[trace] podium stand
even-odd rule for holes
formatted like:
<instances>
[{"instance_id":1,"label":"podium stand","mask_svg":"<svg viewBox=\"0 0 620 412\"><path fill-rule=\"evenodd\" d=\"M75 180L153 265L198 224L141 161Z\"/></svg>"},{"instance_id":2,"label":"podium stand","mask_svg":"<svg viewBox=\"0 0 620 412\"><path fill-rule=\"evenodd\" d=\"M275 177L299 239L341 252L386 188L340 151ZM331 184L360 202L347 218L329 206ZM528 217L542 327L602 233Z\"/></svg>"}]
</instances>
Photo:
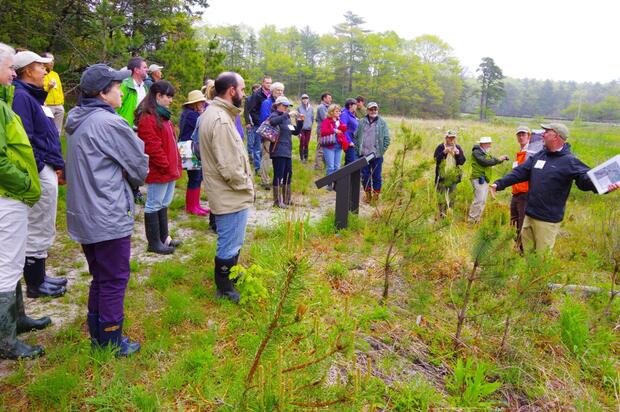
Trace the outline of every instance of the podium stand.
<instances>
[{"instance_id":1,"label":"podium stand","mask_svg":"<svg viewBox=\"0 0 620 412\"><path fill-rule=\"evenodd\" d=\"M369 162L375 158L375 154L372 154L362 157L315 182L317 188L321 188L330 184L335 183L336 198L335 213L335 227L339 229L348 228L348 215L349 211L357 214L359 210L359 201L361 180L360 175L360 170L369 164Z\"/></svg>"}]
</instances>

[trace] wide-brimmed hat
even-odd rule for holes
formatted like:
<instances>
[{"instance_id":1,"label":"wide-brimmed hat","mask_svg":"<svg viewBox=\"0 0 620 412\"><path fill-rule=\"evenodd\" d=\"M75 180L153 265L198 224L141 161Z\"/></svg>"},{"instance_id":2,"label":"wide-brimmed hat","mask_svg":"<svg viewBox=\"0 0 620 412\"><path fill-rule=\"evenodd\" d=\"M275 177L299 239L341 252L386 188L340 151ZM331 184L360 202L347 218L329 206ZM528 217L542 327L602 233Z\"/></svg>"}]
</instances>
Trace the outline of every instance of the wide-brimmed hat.
<instances>
[{"instance_id":1,"label":"wide-brimmed hat","mask_svg":"<svg viewBox=\"0 0 620 412\"><path fill-rule=\"evenodd\" d=\"M484 136L480 138L478 143L480 144L491 143L492 143L492 138L487 136Z\"/></svg>"},{"instance_id":2,"label":"wide-brimmed hat","mask_svg":"<svg viewBox=\"0 0 620 412\"><path fill-rule=\"evenodd\" d=\"M189 92L187 97L187 101L183 103L183 105L187 105L192 104L198 102L205 102L206 100L205 96L203 94L200 90L193 90Z\"/></svg>"}]
</instances>

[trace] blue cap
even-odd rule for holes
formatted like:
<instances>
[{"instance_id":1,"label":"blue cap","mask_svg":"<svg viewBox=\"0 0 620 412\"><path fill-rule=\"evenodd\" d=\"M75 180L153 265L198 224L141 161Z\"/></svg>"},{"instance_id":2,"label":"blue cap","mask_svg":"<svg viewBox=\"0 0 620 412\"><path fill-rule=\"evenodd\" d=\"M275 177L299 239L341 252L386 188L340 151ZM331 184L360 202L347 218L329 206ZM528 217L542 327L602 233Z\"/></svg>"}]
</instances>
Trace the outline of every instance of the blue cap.
<instances>
[{"instance_id":1,"label":"blue cap","mask_svg":"<svg viewBox=\"0 0 620 412\"><path fill-rule=\"evenodd\" d=\"M131 75L131 71L127 70L115 70L104 64L94 64L96 65L89 66L83 73L80 80L80 87L83 92L88 94L97 93L105 89L112 81L121 81L127 78Z\"/></svg>"}]
</instances>

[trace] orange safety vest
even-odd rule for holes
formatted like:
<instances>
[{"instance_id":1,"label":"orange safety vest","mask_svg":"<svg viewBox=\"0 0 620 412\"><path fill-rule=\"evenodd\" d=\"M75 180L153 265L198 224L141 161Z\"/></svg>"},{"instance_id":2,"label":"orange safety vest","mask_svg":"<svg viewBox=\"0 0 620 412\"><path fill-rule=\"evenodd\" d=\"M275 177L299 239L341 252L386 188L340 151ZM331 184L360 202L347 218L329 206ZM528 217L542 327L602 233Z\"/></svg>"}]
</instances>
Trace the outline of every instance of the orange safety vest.
<instances>
[{"instance_id":1,"label":"orange safety vest","mask_svg":"<svg viewBox=\"0 0 620 412\"><path fill-rule=\"evenodd\" d=\"M512 194L514 195L522 193L527 193L529 189L529 184L528 180L523 182L512 185ZM516 162L519 166L520 165L525 162L527 154L527 150L519 151L516 155Z\"/></svg>"}]
</instances>

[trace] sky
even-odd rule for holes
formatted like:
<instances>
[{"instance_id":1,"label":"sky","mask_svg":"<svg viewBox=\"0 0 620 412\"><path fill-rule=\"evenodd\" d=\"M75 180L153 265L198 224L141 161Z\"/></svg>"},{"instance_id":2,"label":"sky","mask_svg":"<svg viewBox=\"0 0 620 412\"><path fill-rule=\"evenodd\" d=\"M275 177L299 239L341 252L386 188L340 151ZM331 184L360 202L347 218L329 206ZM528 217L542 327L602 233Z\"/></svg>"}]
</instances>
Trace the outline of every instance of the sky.
<instances>
[{"instance_id":1,"label":"sky","mask_svg":"<svg viewBox=\"0 0 620 412\"><path fill-rule=\"evenodd\" d=\"M620 14L620 0L563 1L551 0L494 0L424 0L358 0L344 1L322 0L281 1L263 0L253 1L209 0L210 7L204 13L203 22L211 26L221 25L246 24L257 31L265 25L272 24L279 28L294 26L301 28L307 25L315 32L320 34L333 32L333 26L344 21L343 14L349 10L365 19L366 23L363 27L374 32L393 30L402 38L411 39L423 34L434 34L452 46L454 55L473 77L482 57L491 57L507 77L520 78L561 80L583 82L607 82L620 79L620 33L618 21Z\"/></svg>"}]
</instances>

